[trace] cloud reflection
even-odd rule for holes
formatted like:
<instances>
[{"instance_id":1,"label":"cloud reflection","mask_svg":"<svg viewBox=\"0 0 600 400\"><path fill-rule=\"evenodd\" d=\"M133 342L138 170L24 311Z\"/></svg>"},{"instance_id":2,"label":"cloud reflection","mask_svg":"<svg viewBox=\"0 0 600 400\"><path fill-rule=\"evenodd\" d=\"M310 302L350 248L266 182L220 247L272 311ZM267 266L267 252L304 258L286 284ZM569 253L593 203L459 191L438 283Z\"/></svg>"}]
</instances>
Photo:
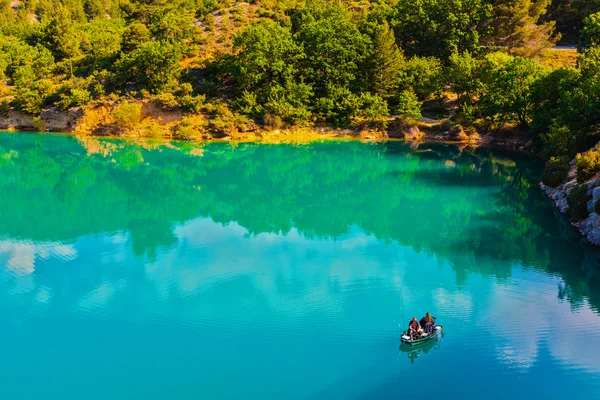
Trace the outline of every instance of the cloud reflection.
<instances>
[{"instance_id":1,"label":"cloud reflection","mask_svg":"<svg viewBox=\"0 0 600 400\"><path fill-rule=\"evenodd\" d=\"M16 275L29 275L35 271L36 260L45 260L52 257L65 261L74 260L77 256L77 249L72 245L66 245L59 242L39 242L4 240L0 240L0 261L5 260L5 264L6 268Z\"/></svg>"}]
</instances>

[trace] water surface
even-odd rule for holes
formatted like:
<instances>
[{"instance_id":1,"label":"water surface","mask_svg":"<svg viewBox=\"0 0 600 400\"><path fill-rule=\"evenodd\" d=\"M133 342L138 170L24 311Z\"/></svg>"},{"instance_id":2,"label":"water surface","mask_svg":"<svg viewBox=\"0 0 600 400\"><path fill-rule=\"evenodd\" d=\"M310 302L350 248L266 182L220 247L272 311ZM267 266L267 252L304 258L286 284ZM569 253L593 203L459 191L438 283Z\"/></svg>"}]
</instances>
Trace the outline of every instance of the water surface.
<instances>
[{"instance_id":1,"label":"water surface","mask_svg":"<svg viewBox=\"0 0 600 400\"><path fill-rule=\"evenodd\" d=\"M398 398L428 387L434 397L465 398L467 390L486 391L485 398L524 397L526 393L545 398L600 398L600 253L586 246L536 188L541 164L523 155L483 149L470 150L452 146L331 142L300 145L137 143L34 134L0 134L0 336L3 360L0 364L0 398L13 399L347 399ZM400 327L413 315L420 316L430 310L447 329L442 340L416 349L399 348Z\"/></svg>"}]
</instances>

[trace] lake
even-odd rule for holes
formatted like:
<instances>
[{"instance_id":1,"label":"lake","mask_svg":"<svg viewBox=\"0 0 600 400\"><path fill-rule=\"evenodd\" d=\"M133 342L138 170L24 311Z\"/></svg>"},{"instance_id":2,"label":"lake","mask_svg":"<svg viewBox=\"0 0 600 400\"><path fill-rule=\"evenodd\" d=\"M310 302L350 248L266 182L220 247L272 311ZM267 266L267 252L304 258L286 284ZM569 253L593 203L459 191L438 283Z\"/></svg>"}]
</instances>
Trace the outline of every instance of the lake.
<instances>
[{"instance_id":1,"label":"lake","mask_svg":"<svg viewBox=\"0 0 600 400\"><path fill-rule=\"evenodd\" d=\"M432 397L464 398L473 391L489 398L600 398L600 252L587 246L537 188L542 164L522 154L486 149L471 150L450 145L394 142L369 144L356 141L268 145L262 144L130 142L55 135L0 133L0 344L0 398L7 399L394 399L428 390ZM399 334L411 316L421 317L429 310L445 328L443 338L417 348L400 347Z\"/></svg>"}]
</instances>

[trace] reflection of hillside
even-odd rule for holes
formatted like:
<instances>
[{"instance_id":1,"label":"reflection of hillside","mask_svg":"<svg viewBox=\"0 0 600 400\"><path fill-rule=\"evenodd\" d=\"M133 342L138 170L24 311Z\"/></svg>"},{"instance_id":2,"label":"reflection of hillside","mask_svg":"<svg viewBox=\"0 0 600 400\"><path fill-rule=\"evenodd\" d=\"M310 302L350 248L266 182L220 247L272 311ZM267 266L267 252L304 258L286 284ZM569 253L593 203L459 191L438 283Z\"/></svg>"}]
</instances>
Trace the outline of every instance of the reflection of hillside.
<instances>
[{"instance_id":1,"label":"reflection of hillside","mask_svg":"<svg viewBox=\"0 0 600 400\"><path fill-rule=\"evenodd\" d=\"M505 278L511 275L511 262L559 272L572 289L565 295L574 300L597 293L598 277L593 262L596 253L583 251L577 240L565 240L551 215L551 208L534 187L538 165L523 157L483 150L463 151L454 146L422 145L415 150L400 142L372 145L355 142L314 144L302 146L241 144L235 148L225 143L206 145L201 151L182 144L164 146L113 141L78 142L74 137L1 134L0 139L0 231L0 236L28 241L64 243L89 234L108 232L128 232L135 253L153 256L159 248L169 247L178 240L173 231L177 223L204 216L223 224L236 222L253 235L265 232L287 234L294 227L307 238L338 238L355 225L385 242L392 241L434 254L454 264L459 283L471 271ZM504 270L498 270L497 259L506 260Z\"/></svg>"}]
</instances>

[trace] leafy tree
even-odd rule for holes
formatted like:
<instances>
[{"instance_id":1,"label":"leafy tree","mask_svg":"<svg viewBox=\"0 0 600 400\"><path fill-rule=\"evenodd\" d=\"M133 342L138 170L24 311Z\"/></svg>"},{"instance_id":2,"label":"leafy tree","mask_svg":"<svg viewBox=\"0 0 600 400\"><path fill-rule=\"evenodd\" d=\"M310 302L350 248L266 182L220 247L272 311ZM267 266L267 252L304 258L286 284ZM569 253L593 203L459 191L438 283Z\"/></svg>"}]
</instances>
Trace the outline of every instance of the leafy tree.
<instances>
[{"instance_id":1,"label":"leafy tree","mask_svg":"<svg viewBox=\"0 0 600 400\"><path fill-rule=\"evenodd\" d=\"M495 57L488 57L482 79L485 86L484 92L480 101L480 107L483 115L494 122L514 122L525 128L530 124L533 106L532 95L532 84L542 75L543 69L533 61L516 56L507 58L506 63L498 65Z\"/></svg>"},{"instance_id":2,"label":"leafy tree","mask_svg":"<svg viewBox=\"0 0 600 400\"><path fill-rule=\"evenodd\" d=\"M284 86L299 79L299 62L305 57L301 47L293 41L291 32L287 29L274 22L264 22L252 26L235 37L233 46L234 56L232 61L234 70L235 90L239 93L246 91L256 94L260 102L264 103L269 95L272 85Z\"/></svg>"},{"instance_id":3,"label":"leafy tree","mask_svg":"<svg viewBox=\"0 0 600 400\"><path fill-rule=\"evenodd\" d=\"M15 88L14 93L14 100L18 109L28 114L37 115L39 114L49 98L54 94L55 89L51 80L47 79L39 79L31 65L25 65L17 69L13 76L14 84Z\"/></svg>"},{"instance_id":4,"label":"leafy tree","mask_svg":"<svg viewBox=\"0 0 600 400\"><path fill-rule=\"evenodd\" d=\"M128 86L132 85L139 89L145 89L155 93L165 90L174 85L175 78L180 74L179 57L178 51L171 45L165 42L150 41L141 47L126 55L120 60L115 77L117 83Z\"/></svg>"},{"instance_id":5,"label":"leafy tree","mask_svg":"<svg viewBox=\"0 0 600 400\"><path fill-rule=\"evenodd\" d=\"M585 218L588 216L587 203L587 198L586 194L587 190L587 185L578 185L573 187L567 196L567 202L569 207L567 213L570 219L575 222Z\"/></svg>"},{"instance_id":6,"label":"leafy tree","mask_svg":"<svg viewBox=\"0 0 600 400\"><path fill-rule=\"evenodd\" d=\"M548 12L543 18L544 21L556 21L556 30L560 32L565 43L577 43L579 35L583 25L583 20L590 15L600 11L600 0L553 0L548 8Z\"/></svg>"},{"instance_id":7,"label":"leafy tree","mask_svg":"<svg viewBox=\"0 0 600 400\"><path fill-rule=\"evenodd\" d=\"M3 26L15 22L15 14L12 8L11 4L11 0L0 0L0 26Z\"/></svg>"},{"instance_id":8,"label":"leafy tree","mask_svg":"<svg viewBox=\"0 0 600 400\"><path fill-rule=\"evenodd\" d=\"M600 45L600 12L591 15L587 17L584 21L584 26L582 31L578 48L581 52L593 47Z\"/></svg>"},{"instance_id":9,"label":"leafy tree","mask_svg":"<svg viewBox=\"0 0 600 400\"><path fill-rule=\"evenodd\" d=\"M454 53L450 58L450 64L446 71L447 79L452 91L457 95L459 106L466 105L471 105L475 103L481 89L481 83L479 75L480 66L480 62L467 52L461 55Z\"/></svg>"},{"instance_id":10,"label":"leafy tree","mask_svg":"<svg viewBox=\"0 0 600 400\"><path fill-rule=\"evenodd\" d=\"M428 100L436 94L440 93L444 87L443 67L439 59L432 57L412 57L404 63L402 72L399 81L399 86L401 90L410 90L414 91L418 98L423 101Z\"/></svg>"},{"instance_id":11,"label":"leafy tree","mask_svg":"<svg viewBox=\"0 0 600 400\"><path fill-rule=\"evenodd\" d=\"M567 157L552 157L546 162L542 178L543 183L552 187L556 187L565 181L568 175L570 168L569 161Z\"/></svg>"},{"instance_id":12,"label":"leafy tree","mask_svg":"<svg viewBox=\"0 0 600 400\"><path fill-rule=\"evenodd\" d=\"M267 113L280 117L283 122L292 125L300 125L306 123L311 117L311 112L309 106L313 93L311 87L301 82L289 82L284 86L274 85L268 96L267 101L264 107Z\"/></svg>"},{"instance_id":13,"label":"leafy tree","mask_svg":"<svg viewBox=\"0 0 600 400\"><path fill-rule=\"evenodd\" d=\"M192 9L174 9L166 13L158 20L152 24L151 29L156 39L170 42L172 44L184 44L186 40L191 39L197 30L196 26L194 24L194 17Z\"/></svg>"},{"instance_id":14,"label":"leafy tree","mask_svg":"<svg viewBox=\"0 0 600 400\"><path fill-rule=\"evenodd\" d=\"M396 6L396 13L393 23L400 46L410 55L433 56L443 59L448 59L453 53L474 52L478 51L480 38L487 33L488 22L493 7L485 0L399 0Z\"/></svg>"},{"instance_id":15,"label":"leafy tree","mask_svg":"<svg viewBox=\"0 0 600 400\"><path fill-rule=\"evenodd\" d=\"M530 131L533 141L544 156L549 157L553 155L574 155L578 147L572 137L578 137L581 129L580 124L582 118L585 114L584 110L588 101L586 92L581 87L582 77L580 71L574 68L563 68L551 72L539 78L532 87L532 99L533 103L532 120Z\"/></svg>"},{"instance_id":16,"label":"leafy tree","mask_svg":"<svg viewBox=\"0 0 600 400\"><path fill-rule=\"evenodd\" d=\"M591 150L587 152L582 154L582 153L577 154L576 158L577 178L578 183L582 183L589 179L597 173L600 168L600 152L595 150Z\"/></svg>"},{"instance_id":17,"label":"leafy tree","mask_svg":"<svg viewBox=\"0 0 600 400\"><path fill-rule=\"evenodd\" d=\"M303 68L307 76L307 83L311 84L319 97L328 92L328 87L345 88L356 82L359 66L366 57L367 40L359 31L356 25L351 21L347 17L339 7L330 6L321 12L309 13L302 17L296 27L295 40L303 46L306 57L303 63Z\"/></svg>"}]
</instances>

